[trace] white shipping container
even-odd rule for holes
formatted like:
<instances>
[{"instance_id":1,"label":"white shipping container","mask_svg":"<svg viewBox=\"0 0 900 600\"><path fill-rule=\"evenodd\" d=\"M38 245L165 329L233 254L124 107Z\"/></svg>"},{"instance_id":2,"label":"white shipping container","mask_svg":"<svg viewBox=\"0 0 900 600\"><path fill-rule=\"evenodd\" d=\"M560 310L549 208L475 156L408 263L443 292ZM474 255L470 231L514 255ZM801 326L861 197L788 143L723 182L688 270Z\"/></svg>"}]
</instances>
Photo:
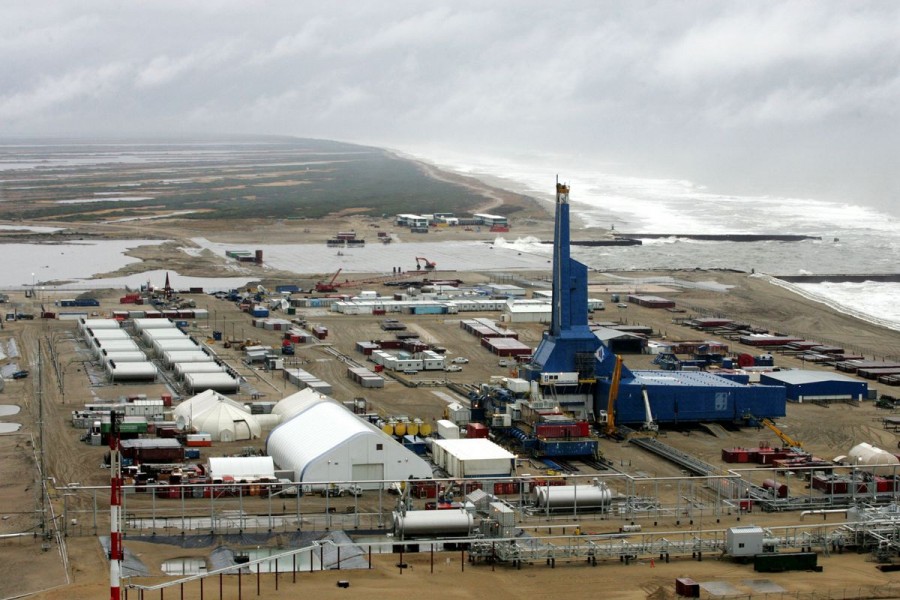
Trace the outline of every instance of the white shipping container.
<instances>
[{"instance_id":1,"label":"white shipping container","mask_svg":"<svg viewBox=\"0 0 900 600\"><path fill-rule=\"evenodd\" d=\"M451 421L442 419L437 421L436 420L437 432L438 437L445 439L459 439L460 435L459 427Z\"/></svg>"}]
</instances>

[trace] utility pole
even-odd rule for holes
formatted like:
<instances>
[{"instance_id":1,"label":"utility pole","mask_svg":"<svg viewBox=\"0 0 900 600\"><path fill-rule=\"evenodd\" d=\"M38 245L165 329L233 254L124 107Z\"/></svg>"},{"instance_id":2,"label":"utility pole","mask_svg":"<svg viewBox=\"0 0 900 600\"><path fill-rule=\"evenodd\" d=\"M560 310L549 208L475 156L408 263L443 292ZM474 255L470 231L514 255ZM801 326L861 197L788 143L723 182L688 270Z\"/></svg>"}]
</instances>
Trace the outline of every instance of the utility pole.
<instances>
[{"instance_id":1,"label":"utility pole","mask_svg":"<svg viewBox=\"0 0 900 600\"><path fill-rule=\"evenodd\" d=\"M37 364L38 368L37 387L38 415L39 437L39 471L40 483L39 487L40 501L40 526L42 537L46 537L45 509L45 494L46 476L45 472L44 435L43 402L43 385L44 373L42 367L42 346L40 338L37 339L38 351Z\"/></svg>"},{"instance_id":2,"label":"utility pole","mask_svg":"<svg viewBox=\"0 0 900 600\"><path fill-rule=\"evenodd\" d=\"M121 459L119 442L121 414L114 410L110 414L110 431L109 435L111 490L110 515L110 542L109 551L110 573L110 600L121 600L121 564L124 558L124 550L122 536L122 517L121 510L123 489L123 481L121 469Z\"/></svg>"}]
</instances>

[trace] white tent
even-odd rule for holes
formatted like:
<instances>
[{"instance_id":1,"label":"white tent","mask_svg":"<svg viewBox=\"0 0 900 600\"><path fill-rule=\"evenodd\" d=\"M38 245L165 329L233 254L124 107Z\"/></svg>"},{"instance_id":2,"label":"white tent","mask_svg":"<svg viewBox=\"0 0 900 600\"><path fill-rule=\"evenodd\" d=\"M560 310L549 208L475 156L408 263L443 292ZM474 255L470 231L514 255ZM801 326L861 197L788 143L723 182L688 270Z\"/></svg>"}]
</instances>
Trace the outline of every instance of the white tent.
<instances>
[{"instance_id":1,"label":"white tent","mask_svg":"<svg viewBox=\"0 0 900 600\"><path fill-rule=\"evenodd\" d=\"M178 405L173 411L173 417L177 425L181 430L191 426L194 421L205 412L214 408L219 404L224 403L229 404L235 408L249 414L249 411L241 404L219 393L212 390L207 390L186 400Z\"/></svg>"},{"instance_id":2,"label":"white tent","mask_svg":"<svg viewBox=\"0 0 900 600\"><path fill-rule=\"evenodd\" d=\"M281 469L294 471L294 481L308 482L314 487L325 487L328 482L357 482L365 489L378 489L381 481L401 481L411 478L432 478L432 469L424 460L381 430L353 414L341 405L328 399L320 400L282 423L269 434L266 443L267 452Z\"/></svg>"},{"instance_id":3,"label":"white tent","mask_svg":"<svg viewBox=\"0 0 900 600\"><path fill-rule=\"evenodd\" d=\"M305 410L318 402L330 400L328 397L309 388L305 388L278 401L272 409L272 414L278 415L282 421L286 421L294 415Z\"/></svg>"},{"instance_id":4,"label":"white tent","mask_svg":"<svg viewBox=\"0 0 900 600\"><path fill-rule=\"evenodd\" d=\"M255 416L226 402L219 402L217 405L204 412L198 417L193 417L193 426L196 430L210 434L213 441L224 442L231 442L241 440L255 439L261 437L261 428Z\"/></svg>"},{"instance_id":5,"label":"white tent","mask_svg":"<svg viewBox=\"0 0 900 600\"><path fill-rule=\"evenodd\" d=\"M896 456L882 449L864 442L852 447L848 453L848 459L850 463L875 474L883 475L892 473L900 461Z\"/></svg>"}]
</instances>

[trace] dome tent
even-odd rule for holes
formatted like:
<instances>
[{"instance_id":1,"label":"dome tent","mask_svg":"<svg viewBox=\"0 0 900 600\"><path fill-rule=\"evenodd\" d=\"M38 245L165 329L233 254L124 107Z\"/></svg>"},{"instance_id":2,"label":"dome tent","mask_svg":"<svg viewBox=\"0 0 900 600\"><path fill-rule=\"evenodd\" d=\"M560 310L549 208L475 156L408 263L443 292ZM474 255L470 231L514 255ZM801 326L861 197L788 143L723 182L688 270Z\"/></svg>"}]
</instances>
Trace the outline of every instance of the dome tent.
<instances>
[{"instance_id":1,"label":"dome tent","mask_svg":"<svg viewBox=\"0 0 900 600\"><path fill-rule=\"evenodd\" d=\"M888 474L892 473L896 465L900 464L900 459L885 450L863 442L850 449L848 453L848 461L858 467L875 474Z\"/></svg>"},{"instance_id":2,"label":"dome tent","mask_svg":"<svg viewBox=\"0 0 900 600\"><path fill-rule=\"evenodd\" d=\"M213 390L206 390L179 404L173 411L173 417L179 429L185 429L190 428L195 421L207 411L212 409L223 403L227 404L237 409L249 414L249 411L241 404Z\"/></svg>"},{"instance_id":3,"label":"dome tent","mask_svg":"<svg viewBox=\"0 0 900 600\"><path fill-rule=\"evenodd\" d=\"M219 402L217 405L204 412L200 416L193 419L193 428L211 435L213 441L228 442L253 439L261 437L261 427L255 416L226 402Z\"/></svg>"}]
</instances>

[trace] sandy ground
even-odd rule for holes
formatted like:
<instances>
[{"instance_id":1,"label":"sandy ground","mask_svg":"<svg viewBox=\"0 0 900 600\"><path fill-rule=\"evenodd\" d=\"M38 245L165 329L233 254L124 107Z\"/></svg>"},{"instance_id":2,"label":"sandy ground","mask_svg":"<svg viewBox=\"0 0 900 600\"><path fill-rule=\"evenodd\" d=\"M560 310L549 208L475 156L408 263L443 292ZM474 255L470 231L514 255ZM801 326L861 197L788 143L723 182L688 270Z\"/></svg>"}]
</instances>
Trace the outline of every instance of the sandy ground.
<instances>
[{"instance_id":1,"label":"sandy ground","mask_svg":"<svg viewBox=\"0 0 900 600\"><path fill-rule=\"evenodd\" d=\"M69 424L70 410L96 399L115 399L124 394L144 393L153 398L167 391L164 386L92 385L85 373L84 352L74 338L73 322L35 321L4 324L0 339L15 338L21 355L16 362L33 372L27 380L7 381L0 403L21 405L21 414L3 420L23 423L23 431L0 437L0 536L26 532L24 537L0 537L0 599L32 594L42 598L93 597L106 593L108 565L89 521L92 502L88 494L66 494L64 484L103 485L109 473L99 467L104 450L84 445ZM749 567L716 560L621 564L608 563L592 568L583 564L529 565L519 572L507 566L469 565L462 571L458 554L439 555L432 574L429 553L403 556L411 568L400 572L397 556L378 556L369 571L303 573L293 585L289 575L281 575L281 592L301 590L325 597L421 592L448 597L470 597L488 589L497 598L588 596L599 592L617 598L672 598L675 577L731 583L737 596L764 595L747 582L761 578ZM697 314L722 314L787 333L842 345L871 357L900 356L900 335L846 316L795 295L760 278L741 273L692 271L667 274L688 281L714 281L733 287L724 292L620 282L592 273L593 295L607 300L613 292L645 291L674 298L688 312L677 314L634 306L619 310L612 302L592 319L644 324L669 340L711 339L673 322L673 318ZM312 223L246 223L242 228L223 230L221 223L165 223L117 224L115 235L182 237L169 247L141 248L134 253L146 262L140 269L171 268L187 275L227 274L227 266L215 256L191 257L171 250L196 235L224 241L324 239L337 229L388 230L391 223L349 216ZM791 404L781 427L819 457L830 458L865 440L890 450L897 446L896 435L881 428L880 415L868 402L862 406ZM451 393L444 387L410 388L390 379L383 390L361 390L346 379L346 365L317 344L298 348L297 364L334 384L334 398L344 401L364 394L372 408L387 416L401 414L428 420L439 418ZM866 554L821 557L824 572L765 575L794 598L900 597L889 585L898 582L897 575L879 573ZM403 316L402 320L425 337L472 361L460 373L442 373L440 377L461 383L478 383L509 372L459 328L457 316ZM210 309L211 320L194 324L192 334L204 340L215 328L232 337L279 345L279 333L252 328L248 317L229 303L197 295L198 306ZM769 431L727 431L720 437L695 432L666 434L665 441L714 463L719 461L721 448L778 442ZM385 337L375 318L338 316L312 309L301 316L330 327L329 346L361 361L353 346L357 340ZM546 207L506 192L486 191L485 211L503 204L517 206L525 224L515 232L547 236L553 230ZM630 445L602 440L603 454L627 472L679 476L680 471ZM63 513L79 514L80 524L71 525L63 549L56 538L42 539L35 463L40 462L39 419L44 423L44 456L52 512L47 512L46 531L62 529ZM277 400L292 391L281 378L240 366L237 354L217 344L214 348L242 370L265 400ZM127 548L155 569L166 558L190 555L183 548L133 541ZM543 328L538 325L516 326L522 340L535 346ZM101 313L117 308L118 290L105 291ZM783 524L795 516L753 516L757 524ZM261 597L276 597L273 575L261 580ZM632 368L649 368L650 356L628 356L625 363ZM256 594L256 578L245 576L243 594ZM804 367L792 357L777 356L778 365ZM225 582L226 597L238 597L233 577ZM489 239L493 235L459 231L454 236ZM195 583L184 588L187 598L201 597ZM484 273L466 273L467 282L487 279ZM102 509L98 518L100 535L108 520ZM349 590L335 587L338 578L351 581ZM215 450L236 453L244 442ZM36 308L32 300L14 296L22 306ZM756 352L731 342L734 352ZM208 581L207 594L219 584ZM651 274L627 273L635 278ZM671 521L658 526L677 527Z\"/></svg>"}]
</instances>

